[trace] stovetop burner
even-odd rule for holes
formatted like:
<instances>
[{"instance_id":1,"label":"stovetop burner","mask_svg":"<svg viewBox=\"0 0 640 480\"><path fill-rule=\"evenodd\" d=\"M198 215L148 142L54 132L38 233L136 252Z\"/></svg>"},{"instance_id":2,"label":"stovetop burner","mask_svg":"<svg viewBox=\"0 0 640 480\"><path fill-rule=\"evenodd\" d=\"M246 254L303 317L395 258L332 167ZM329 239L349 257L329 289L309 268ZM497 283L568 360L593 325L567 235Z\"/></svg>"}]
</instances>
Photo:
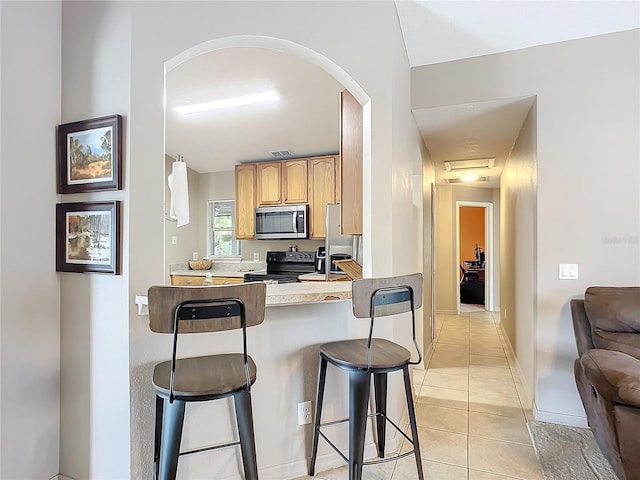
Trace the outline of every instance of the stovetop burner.
<instances>
[{"instance_id":1,"label":"stovetop burner","mask_svg":"<svg viewBox=\"0 0 640 480\"><path fill-rule=\"evenodd\" d=\"M265 274L255 273L248 273L244 275L244 282L257 281L263 281L277 283L289 283L298 282L298 276L307 273L311 273L315 271L315 252L305 251L290 252L278 251L269 251L266 256L267 270Z\"/></svg>"}]
</instances>

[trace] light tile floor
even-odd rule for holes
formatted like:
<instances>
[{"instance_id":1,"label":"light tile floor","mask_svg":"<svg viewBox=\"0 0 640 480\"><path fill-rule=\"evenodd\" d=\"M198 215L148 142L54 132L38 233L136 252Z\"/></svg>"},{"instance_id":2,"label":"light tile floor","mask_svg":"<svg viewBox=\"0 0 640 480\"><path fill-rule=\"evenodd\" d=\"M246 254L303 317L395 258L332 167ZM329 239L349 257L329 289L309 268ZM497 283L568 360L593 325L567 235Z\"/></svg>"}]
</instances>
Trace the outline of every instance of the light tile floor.
<instances>
[{"instance_id":1,"label":"light tile floor","mask_svg":"<svg viewBox=\"0 0 640 480\"><path fill-rule=\"evenodd\" d=\"M416 411L422 460L425 480L507 480L511 479L542 480L542 475L526 424L529 413L523 409L516 377L512 372L503 344L502 336L497 324L497 315L472 306L463 306L466 312L459 315L437 315L436 324L437 336L427 370L417 369L413 371ZM366 480L417 480L415 460L412 455L399 460L374 466L365 466L363 473ZM318 473L314 480L348 480L347 465L332 470ZM305 476L297 480L311 480Z\"/></svg>"}]
</instances>

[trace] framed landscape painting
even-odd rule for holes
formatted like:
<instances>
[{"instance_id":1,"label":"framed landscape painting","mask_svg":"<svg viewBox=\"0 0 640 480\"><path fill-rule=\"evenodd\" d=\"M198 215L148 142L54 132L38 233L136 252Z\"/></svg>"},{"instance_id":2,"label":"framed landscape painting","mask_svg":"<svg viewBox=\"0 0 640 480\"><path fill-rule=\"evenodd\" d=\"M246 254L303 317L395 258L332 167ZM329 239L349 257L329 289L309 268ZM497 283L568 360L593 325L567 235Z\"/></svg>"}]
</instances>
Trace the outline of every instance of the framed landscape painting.
<instances>
[{"instance_id":1,"label":"framed landscape painting","mask_svg":"<svg viewBox=\"0 0 640 480\"><path fill-rule=\"evenodd\" d=\"M57 240L56 253L56 270L62 272L92 272L116 274L120 274L120 202L115 200L110 202L88 202L64 203L56 205L56 236Z\"/></svg>"},{"instance_id":2,"label":"framed landscape painting","mask_svg":"<svg viewBox=\"0 0 640 480\"><path fill-rule=\"evenodd\" d=\"M59 125L58 130L58 193L76 193L100 190L117 190L122 188L122 116L118 115L104 117Z\"/></svg>"}]
</instances>

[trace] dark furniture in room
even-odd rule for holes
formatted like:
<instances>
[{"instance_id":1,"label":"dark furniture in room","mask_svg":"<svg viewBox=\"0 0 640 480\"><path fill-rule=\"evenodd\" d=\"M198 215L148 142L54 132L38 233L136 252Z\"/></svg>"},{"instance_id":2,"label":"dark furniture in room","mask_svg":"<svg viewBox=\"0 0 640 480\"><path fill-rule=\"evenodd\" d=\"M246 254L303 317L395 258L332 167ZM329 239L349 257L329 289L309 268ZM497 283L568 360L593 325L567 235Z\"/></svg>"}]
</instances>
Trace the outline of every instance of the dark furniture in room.
<instances>
[{"instance_id":1,"label":"dark furniture in room","mask_svg":"<svg viewBox=\"0 0 640 480\"><path fill-rule=\"evenodd\" d=\"M399 277L355 280L352 284L353 315L358 318L370 318L369 338L333 342L320 345L320 368L312 453L309 471L310 476L314 475L319 436L327 441L349 464L349 480L361 480L363 465L368 464L363 459L371 380L373 376L375 396L375 418L378 459L371 463L389 461L415 453L418 480L423 480L423 475L408 365L420 363L422 358L415 336L415 310L422 305L422 274L413 274ZM321 424L325 382L328 362L349 374L349 418ZM411 434L411 438L386 416L387 382L387 373L403 371L405 391ZM415 362L411 362L411 352L402 346L386 339L373 337L374 323L382 316L405 314L395 321L410 319L412 323L413 341L419 357ZM397 429L412 445L412 449L401 454L385 459L385 443L387 422ZM323 433L322 428L349 421L349 450L347 459Z\"/></svg>"},{"instance_id":2,"label":"dark furniture in room","mask_svg":"<svg viewBox=\"0 0 640 480\"><path fill-rule=\"evenodd\" d=\"M460 265L461 274L460 287L460 302L467 304L485 304L485 288L484 275L485 271L483 267L478 266L471 264L473 262L463 262L465 263Z\"/></svg>"},{"instance_id":3,"label":"dark furniture in room","mask_svg":"<svg viewBox=\"0 0 640 480\"><path fill-rule=\"evenodd\" d=\"M571 300L571 311L579 358L575 361L574 372L579 393L586 412L588 421L599 447L621 480L640 480L640 287L588 287L583 298Z\"/></svg>"},{"instance_id":4,"label":"dark furniture in room","mask_svg":"<svg viewBox=\"0 0 640 480\"><path fill-rule=\"evenodd\" d=\"M184 287L152 286L148 292L150 329L154 332L173 334L173 346L171 360L157 364L154 369L153 382L156 398L154 461L154 479L175 480L179 456L240 444L241 449L245 480L258 480L250 389L256 379L256 365L247 352L246 328L260 324L264 318L266 287L265 283L248 283L229 286L207 287ZM239 436L239 441L184 452L180 452L180 447L186 403L216 400L233 395ZM177 358L177 343L179 334L225 331L242 328L242 345L239 352L188 358Z\"/></svg>"}]
</instances>

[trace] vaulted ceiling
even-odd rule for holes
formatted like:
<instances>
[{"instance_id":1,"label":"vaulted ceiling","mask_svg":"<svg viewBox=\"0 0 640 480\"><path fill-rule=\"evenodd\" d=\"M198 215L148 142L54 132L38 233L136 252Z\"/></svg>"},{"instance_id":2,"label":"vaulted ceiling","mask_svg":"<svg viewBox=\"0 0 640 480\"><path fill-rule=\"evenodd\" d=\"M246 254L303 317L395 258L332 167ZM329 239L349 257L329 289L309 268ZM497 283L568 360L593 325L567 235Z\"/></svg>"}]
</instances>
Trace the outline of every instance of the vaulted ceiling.
<instances>
[{"instance_id":1,"label":"vaulted ceiling","mask_svg":"<svg viewBox=\"0 0 640 480\"><path fill-rule=\"evenodd\" d=\"M238 162L273 158L270 152L288 149L293 157L339 152L338 130L339 91L344 87L318 67L298 58L271 50L252 48L232 48L204 54L184 63L167 73L166 94L166 153L171 156L183 155L189 166L199 172L228 171ZM640 1L426 1L397 0L396 5L410 65L419 66L626 30L640 27ZM486 186L497 186L501 169L533 100L528 97L475 104L448 106L414 112L417 124L437 164L437 183L442 184L449 173L442 168L441 161L491 157L496 159ZM175 113L175 106L257 93L268 86L276 88L280 96L278 103L186 115Z\"/></svg>"}]
</instances>

